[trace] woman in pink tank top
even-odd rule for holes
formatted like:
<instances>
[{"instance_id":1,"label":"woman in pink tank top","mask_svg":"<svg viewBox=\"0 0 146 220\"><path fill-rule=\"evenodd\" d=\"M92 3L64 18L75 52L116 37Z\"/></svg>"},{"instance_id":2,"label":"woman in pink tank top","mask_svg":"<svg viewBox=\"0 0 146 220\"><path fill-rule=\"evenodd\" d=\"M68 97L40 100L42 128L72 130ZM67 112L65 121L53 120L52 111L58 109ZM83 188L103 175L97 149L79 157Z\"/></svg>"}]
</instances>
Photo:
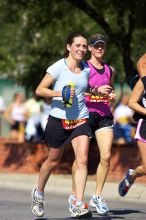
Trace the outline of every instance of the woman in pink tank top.
<instances>
[{"instance_id":1,"label":"woman in pink tank top","mask_svg":"<svg viewBox=\"0 0 146 220\"><path fill-rule=\"evenodd\" d=\"M96 186L95 192L90 201L90 206L96 208L97 213L102 214L106 214L109 210L104 199L103 200L102 192L109 168L111 155L111 151L113 139L113 117L111 112L110 101L114 101L116 97L114 91L113 83L114 79L114 72L113 68L103 62L103 57L105 53L106 48L106 44L105 37L100 34L96 34L91 36L89 40L89 44L88 48L91 53L91 58L87 62L90 68L89 85L89 89L90 93L86 94L85 98L87 106L89 110L89 120L92 131L95 135L100 154L100 162L97 168L97 172L96 173L97 177ZM75 199L74 195L76 190L73 183L73 194L69 198L69 203ZM76 163L74 163L72 168L74 175L76 171Z\"/></svg>"}]
</instances>

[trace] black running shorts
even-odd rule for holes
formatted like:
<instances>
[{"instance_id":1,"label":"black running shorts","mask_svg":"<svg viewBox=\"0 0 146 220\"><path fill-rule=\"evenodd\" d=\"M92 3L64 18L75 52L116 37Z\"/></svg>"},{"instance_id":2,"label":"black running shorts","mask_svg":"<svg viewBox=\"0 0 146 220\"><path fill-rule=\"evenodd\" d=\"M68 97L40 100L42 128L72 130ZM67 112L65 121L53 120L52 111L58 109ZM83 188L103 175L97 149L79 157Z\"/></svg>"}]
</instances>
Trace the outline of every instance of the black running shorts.
<instances>
[{"instance_id":1,"label":"black running shorts","mask_svg":"<svg viewBox=\"0 0 146 220\"><path fill-rule=\"evenodd\" d=\"M57 118L52 116L49 116L45 131L45 141L48 147L54 148L58 148L68 144L71 143L71 140L76 137L79 136L84 135L88 135L86 136L90 137L92 136L92 132L90 128L88 119L87 118L85 123L80 125L75 128L68 130L63 127L63 124L62 119Z\"/></svg>"},{"instance_id":2,"label":"black running shorts","mask_svg":"<svg viewBox=\"0 0 146 220\"><path fill-rule=\"evenodd\" d=\"M108 127L113 129L113 123L114 125L113 119L113 115L102 116L96 112L89 112L89 124L94 135L95 131L96 131L102 128L108 128Z\"/></svg>"}]
</instances>

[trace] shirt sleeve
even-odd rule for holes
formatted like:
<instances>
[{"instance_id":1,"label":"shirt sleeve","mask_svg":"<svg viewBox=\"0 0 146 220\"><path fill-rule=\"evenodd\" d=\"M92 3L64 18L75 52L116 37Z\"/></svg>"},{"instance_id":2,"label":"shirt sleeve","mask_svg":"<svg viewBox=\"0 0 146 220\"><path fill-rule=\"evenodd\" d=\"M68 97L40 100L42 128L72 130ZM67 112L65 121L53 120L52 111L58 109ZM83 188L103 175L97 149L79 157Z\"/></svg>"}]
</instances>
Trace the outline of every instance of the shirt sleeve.
<instances>
[{"instance_id":1,"label":"shirt sleeve","mask_svg":"<svg viewBox=\"0 0 146 220\"><path fill-rule=\"evenodd\" d=\"M58 61L47 68L46 72L50 74L56 79L58 79L58 78L60 74L61 64L61 60Z\"/></svg>"}]
</instances>

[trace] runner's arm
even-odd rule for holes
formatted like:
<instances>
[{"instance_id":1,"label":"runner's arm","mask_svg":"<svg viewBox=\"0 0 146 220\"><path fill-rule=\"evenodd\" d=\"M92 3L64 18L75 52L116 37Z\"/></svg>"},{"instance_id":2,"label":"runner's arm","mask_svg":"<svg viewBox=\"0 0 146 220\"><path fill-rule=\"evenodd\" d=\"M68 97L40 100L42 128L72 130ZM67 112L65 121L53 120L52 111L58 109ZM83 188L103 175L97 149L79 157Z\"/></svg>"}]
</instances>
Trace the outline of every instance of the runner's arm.
<instances>
[{"instance_id":1,"label":"runner's arm","mask_svg":"<svg viewBox=\"0 0 146 220\"><path fill-rule=\"evenodd\" d=\"M53 84L53 83L55 80L53 76L51 74L47 73L46 74L38 86L36 90L36 95L43 97L61 97L62 95L62 91L55 91L51 89L48 88Z\"/></svg>"},{"instance_id":2,"label":"runner's arm","mask_svg":"<svg viewBox=\"0 0 146 220\"><path fill-rule=\"evenodd\" d=\"M144 87L140 78L139 80L136 84L133 90L129 99L129 107L135 111L143 115L146 115L146 108L142 107L138 102L139 102L142 96L144 91Z\"/></svg>"}]
</instances>

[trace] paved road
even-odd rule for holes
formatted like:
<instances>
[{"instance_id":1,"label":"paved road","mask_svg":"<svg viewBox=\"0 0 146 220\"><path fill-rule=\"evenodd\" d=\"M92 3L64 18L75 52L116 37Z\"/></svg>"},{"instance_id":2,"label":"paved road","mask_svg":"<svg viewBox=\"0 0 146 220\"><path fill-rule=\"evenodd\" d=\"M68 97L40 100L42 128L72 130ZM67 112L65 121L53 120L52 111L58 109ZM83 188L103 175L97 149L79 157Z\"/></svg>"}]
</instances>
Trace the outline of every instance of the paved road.
<instances>
[{"instance_id":1,"label":"paved road","mask_svg":"<svg viewBox=\"0 0 146 220\"><path fill-rule=\"evenodd\" d=\"M54 193L47 193L46 196L45 214L44 218L37 218L31 213L30 206L30 191L18 190L14 189L1 188L0 193L0 219L3 220L37 220L41 219L44 220L63 219L67 220L71 219L68 210L68 204L67 202L68 194L60 194L58 195ZM146 207L145 203L135 202L130 201L126 202L117 200L119 199L115 199L113 200L107 200L110 210L110 212L108 216L100 217L95 211L91 212L93 213L93 218L91 219L102 220L145 220L146 218ZM89 201L89 197L85 197L87 198L85 199Z\"/></svg>"},{"instance_id":2,"label":"paved road","mask_svg":"<svg viewBox=\"0 0 146 220\"><path fill-rule=\"evenodd\" d=\"M52 175L46 187L46 194L45 218L37 218L31 213L30 206L31 203L30 194L31 189L36 186L38 175L34 175L10 174L0 174L0 220L49 220L53 220L62 219L69 220L71 219L68 210L68 205L67 201L69 194L71 190L71 176L56 175ZM95 212L93 212L93 220L146 220L146 189L145 185L135 184L130 190L127 196L123 198L120 198L117 191L118 183L110 182L106 182L104 189L104 196L108 205L110 209L110 212L108 216L101 217ZM95 186L95 182L88 180L85 194L86 196L86 201L89 201L91 195L93 194Z\"/></svg>"}]
</instances>

